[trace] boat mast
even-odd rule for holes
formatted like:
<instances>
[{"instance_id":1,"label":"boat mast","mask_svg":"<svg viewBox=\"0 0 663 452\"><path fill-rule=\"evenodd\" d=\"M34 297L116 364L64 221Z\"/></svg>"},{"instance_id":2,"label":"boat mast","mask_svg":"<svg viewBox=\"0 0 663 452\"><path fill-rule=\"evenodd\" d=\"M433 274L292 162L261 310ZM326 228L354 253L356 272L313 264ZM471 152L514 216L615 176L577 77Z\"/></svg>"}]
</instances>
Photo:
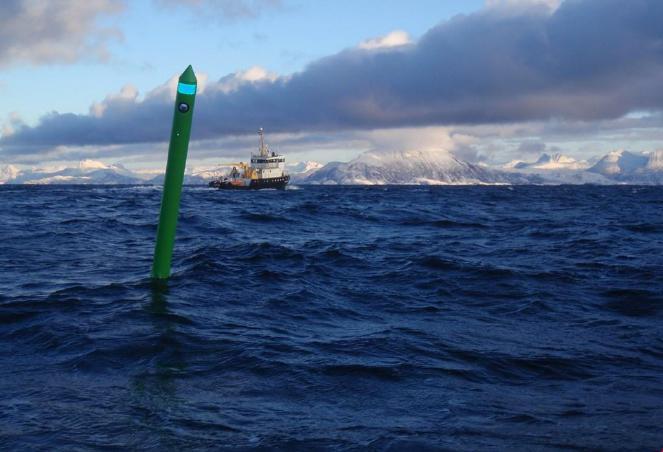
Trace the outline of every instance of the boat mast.
<instances>
[{"instance_id":1,"label":"boat mast","mask_svg":"<svg viewBox=\"0 0 663 452\"><path fill-rule=\"evenodd\" d=\"M267 150L264 143L264 131L262 127L260 127L258 133L259 131L260 141L260 146L259 150L261 156L266 157L268 154Z\"/></svg>"}]
</instances>

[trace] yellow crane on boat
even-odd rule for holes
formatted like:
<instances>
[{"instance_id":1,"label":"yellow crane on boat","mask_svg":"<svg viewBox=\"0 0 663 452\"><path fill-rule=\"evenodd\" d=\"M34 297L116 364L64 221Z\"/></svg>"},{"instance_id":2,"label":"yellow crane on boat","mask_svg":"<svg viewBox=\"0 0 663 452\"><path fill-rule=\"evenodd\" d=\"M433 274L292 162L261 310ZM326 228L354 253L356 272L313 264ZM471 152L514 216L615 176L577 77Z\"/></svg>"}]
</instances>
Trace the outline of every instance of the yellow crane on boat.
<instances>
[{"instance_id":1,"label":"yellow crane on boat","mask_svg":"<svg viewBox=\"0 0 663 452\"><path fill-rule=\"evenodd\" d=\"M256 179L255 170L246 163L244 162L232 162L228 163L222 163L218 166L232 166L234 171L231 171L231 175L238 170L235 169L239 166L242 170L245 178ZM239 172L235 173L239 176Z\"/></svg>"}]
</instances>

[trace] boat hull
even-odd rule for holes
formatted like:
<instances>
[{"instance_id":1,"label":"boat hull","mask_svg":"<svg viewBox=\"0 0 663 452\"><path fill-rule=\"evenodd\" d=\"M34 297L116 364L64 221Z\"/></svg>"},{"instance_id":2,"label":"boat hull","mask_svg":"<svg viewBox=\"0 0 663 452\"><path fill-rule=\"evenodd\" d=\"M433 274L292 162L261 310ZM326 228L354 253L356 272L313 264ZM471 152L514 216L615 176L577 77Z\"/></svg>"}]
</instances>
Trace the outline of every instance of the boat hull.
<instances>
[{"instance_id":1,"label":"boat hull","mask_svg":"<svg viewBox=\"0 0 663 452\"><path fill-rule=\"evenodd\" d=\"M252 179L249 181L239 179L217 180L211 181L209 184L210 187L219 189L238 190L278 189L285 189L290 179L290 175L285 175L283 176L274 178Z\"/></svg>"}]
</instances>

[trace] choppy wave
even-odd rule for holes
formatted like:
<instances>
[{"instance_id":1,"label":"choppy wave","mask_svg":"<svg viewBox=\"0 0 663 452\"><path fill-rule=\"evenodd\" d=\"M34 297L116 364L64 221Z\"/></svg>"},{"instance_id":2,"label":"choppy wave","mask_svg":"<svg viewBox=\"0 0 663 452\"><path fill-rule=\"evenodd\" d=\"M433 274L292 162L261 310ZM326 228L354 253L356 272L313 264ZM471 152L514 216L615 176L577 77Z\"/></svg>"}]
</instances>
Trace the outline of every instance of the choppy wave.
<instances>
[{"instance_id":1,"label":"choppy wave","mask_svg":"<svg viewBox=\"0 0 663 452\"><path fill-rule=\"evenodd\" d=\"M227 192L190 187L184 191L171 281L166 285L153 285L149 276L161 192L149 187L2 187L0 196L0 446L13 450L47 448L329 450L633 449L654 451L661 446L663 366L663 189L655 187L302 187L287 191Z\"/></svg>"}]
</instances>

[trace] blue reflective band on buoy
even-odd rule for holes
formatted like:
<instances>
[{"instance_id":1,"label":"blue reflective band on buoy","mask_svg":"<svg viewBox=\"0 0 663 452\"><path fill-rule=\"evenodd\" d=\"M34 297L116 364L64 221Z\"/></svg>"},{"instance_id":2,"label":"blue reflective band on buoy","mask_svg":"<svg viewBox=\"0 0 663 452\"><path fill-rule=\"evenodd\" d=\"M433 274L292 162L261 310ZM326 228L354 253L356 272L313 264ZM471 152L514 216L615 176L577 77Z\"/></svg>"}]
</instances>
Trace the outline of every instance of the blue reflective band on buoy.
<instances>
[{"instance_id":1,"label":"blue reflective band on buoy","mask_svg":"<svg viewBox=\"0 0 663 452\"><path fill-rule=\"evenodd\" d=\"M177 89L179 93L189 95L194 95L196 92L196 85L183 83L180 82Z\"/></svg>"}]
</instances>

